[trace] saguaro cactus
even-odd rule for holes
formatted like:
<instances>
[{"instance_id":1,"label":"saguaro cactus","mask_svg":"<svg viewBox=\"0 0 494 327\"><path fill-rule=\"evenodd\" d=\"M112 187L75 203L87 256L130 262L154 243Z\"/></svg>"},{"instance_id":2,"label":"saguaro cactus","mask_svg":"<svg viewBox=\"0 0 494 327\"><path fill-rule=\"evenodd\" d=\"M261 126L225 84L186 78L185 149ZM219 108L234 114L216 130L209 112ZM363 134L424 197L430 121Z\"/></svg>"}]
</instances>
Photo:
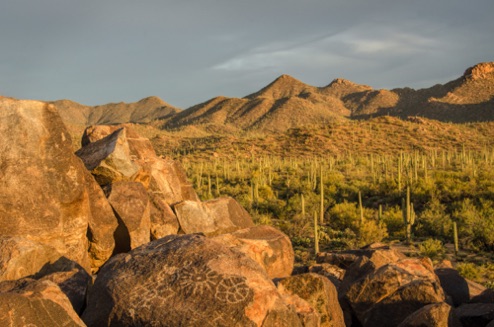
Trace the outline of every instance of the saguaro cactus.
<instances>
[{"instance_id":1,"label":"saguaro cactus","mask_svg":"<svg viewBox=\"0 0 494 327\"><path fill-rule=\"evenodd\" d=\"M457 224L456 222L453 222L453 226L454 242L454 248L455 256L457 256L459 251L458 237Z\"/></svg>"},{"instance_id":2,"label":"saguaro cactus","mask_svg":"<svg viewBox=\"0 0 494 327\"><path fill-rule=\"evenodd\" d=\"M319 252L319 243L318 220L317 211L314 211L314 246L315 254L317 255Z\"/></svg>"},{"instance_id":3,"label":"saguaro cactus","mask_svg":"<svg viewBox=\"0 0 494 327\"><path fill-rule=\"evenodd\" d=\"M411 243L411 229L415 222L415 213L413 209L413 203L411 203L410 198L410 188L411 187L407 186L406 196L406 200L402 198L402 209L404 222L406 230L406 239L407 243Z\"/></svg>"}]
</instances>

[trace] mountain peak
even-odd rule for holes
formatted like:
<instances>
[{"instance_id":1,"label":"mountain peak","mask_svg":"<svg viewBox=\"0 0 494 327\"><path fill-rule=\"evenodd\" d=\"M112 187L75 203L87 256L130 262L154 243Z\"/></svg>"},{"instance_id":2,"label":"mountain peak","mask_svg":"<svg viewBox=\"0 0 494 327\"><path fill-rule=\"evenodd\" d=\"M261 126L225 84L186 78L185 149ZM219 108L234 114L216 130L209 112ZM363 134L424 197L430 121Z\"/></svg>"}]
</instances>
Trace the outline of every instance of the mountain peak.
<instances>
[{"instance_id":1,"label":"mountain peak","mask_svg":"<svg viewBox=\"0 0 494 327\"><path fill-rule=\"evenodd\" d=\"M277 78L272 82L268 85L259 91L250 95L244 97L250 99L261 97L269 98L278 99L289 97L296 96L303 92L312 91L315 87L308 85L289 75L283 74Z\"/></svg>"},{"instance_id":2,"label":"mountain peak","mask_svg":"<svg viewBox=\"0 0 494 327\"><path fill-rule=\"evenodd\" d=\"M463 76L466 78L474 80L489 78L488 77L494 78L494 62L483 62L485 63L480 63L472 67L468 68L465 72Z\"/></svg>"}]
</instances>

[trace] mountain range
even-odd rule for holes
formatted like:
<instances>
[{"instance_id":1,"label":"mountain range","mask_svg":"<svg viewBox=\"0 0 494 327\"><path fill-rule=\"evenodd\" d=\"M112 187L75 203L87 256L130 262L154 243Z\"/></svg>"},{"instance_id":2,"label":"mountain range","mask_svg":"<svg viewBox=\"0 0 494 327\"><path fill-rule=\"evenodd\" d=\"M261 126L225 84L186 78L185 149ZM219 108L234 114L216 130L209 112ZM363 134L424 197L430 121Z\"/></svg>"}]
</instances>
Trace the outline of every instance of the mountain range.
<instances>
[{"instance_id":1,"label":"mountain range","mask_svg":"<svg viewBox=\"0 0 494 327\"><path fill-rule=\"evenodd\" d=\"M157 97L149 97L134 103L113 103L97 106L87 106L68 100L50 101L57 108L66 124L74 128L82 128L90 125L127 123L150 124L161 129L170 130L198 129L210 132L235 132L239 131L280 132L293 128L321 125L348 119L366 119L384 115L402 118L417 116L447 122L461 123L468 122L494 121L494 62L486 62L468 68L462 76L445 84L438 84L431 87L417 90L411 88L377 89L339 78L322 87L311 86L287 75L282 75L261 90L241 98L217 97L183 110L168 104Z\"/></svg>"}]
</instances>

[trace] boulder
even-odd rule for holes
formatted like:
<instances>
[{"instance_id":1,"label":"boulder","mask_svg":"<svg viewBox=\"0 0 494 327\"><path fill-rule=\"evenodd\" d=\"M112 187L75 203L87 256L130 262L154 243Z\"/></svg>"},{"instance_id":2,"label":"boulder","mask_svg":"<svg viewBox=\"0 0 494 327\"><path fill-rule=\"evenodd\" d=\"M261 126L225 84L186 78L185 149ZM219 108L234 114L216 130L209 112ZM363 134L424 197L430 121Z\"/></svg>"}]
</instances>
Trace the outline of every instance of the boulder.
<instances>
[{"instance_id":1,"label":"boulder","mask_svg":"<svg viewBox=\"0 0 494 327\"><path fill-rule=\"evenodd\" d=\"M285 278L279 281L278 288L281 294L285 294L296 295L308 302L320 315L320 327L344 327L345 324L342 310L338 301L338 295L335 287L328 279L323 276L311 273L308 273Z\"/></svg>"},{"instance_id":2,"label":"boulder","mask_svg":"<svg viewBox=\"0 0 494 327\"><path fill-rule=\"evenodd\" d=\"M239 230L232 233L220 235L213 238L216 241L220 242L230 248L233 248L245 254L258 263L264 268L271 279L291 276L294 264L294 253L290 239L285 234L273 227L269 226L255 226L248 228Z\"/></svg>"},{"instance_id":3,"label":"boulder","mask_svg":"<svg viewBox=\"0 0 494 327\"><path fill-rule=\"evenodd\" d=\"M470 303L494 303L494 289L485 289L482 293L471 298Z\"/></svg>"},{"instance_id":4,"label":"boulder","mask_svg":"<svg viewBox=\"0 0 494 327\"><path fill-rule=\"evenodd\" d=\"M187 181L186 175L180 163L168 158L161 158L157 156L150 141L146 138L140 136L127 124L104 126L100 125L88 127L84 133L82 141L82 148L76 152L86 164L101 185L107 185L117 181L137 181L142 183L148 191L156 194L162 198L171 206L185 200L200 201L191 183ZM100 163L95 167L96 162Z\"/></svg>"},{"instance_id":5,"label":"boulder","mask_svg":"<svg viewBox=\"0 0 494 327\"><path fill-rule=\"evenodd\" d=\"M315 273L324 276L330 280L337 289L338 289L345 275L345 270L335 265L330 264L326 263L316 264L309 267L307 272Z\"/></svg>"},{"instance_id":6,"label":"boulder","mask_svg":"<svg viewBox=\"0 0 494 327\"><path fill-rule=\"evenodd\" d=\"M85 167L78 157L73 154L71 137L53 106L38 101L19 101L2 97L0 101L0 135L5 136L0 139L0 220L0 235L19 236L54 247L62 256L77 262L86 269L90 270L91 262L88 253L88 225L91 220L94 228L99 223L91 218L96 209L90 202L90 198L98 195L92 193L92 189L87 187L88 181L85 174ZM105 236L112 237L113 232L106 225L104 229ZM102 249L107 249L111 242L106 240L101 245ZM92 240L94 246L98 246L102 238ZM108 259L102 257L106 250L100 252L99 262Z\"/></svg>"},{"instance_id":7,"label":"boulder","mask_svg":"<svg viewBox=\"0 0 494 327\"><path fill-rule=\"evenodd\" d=\"M81 313L85 303L86 292L92 280L90 275L78 264L62 256L52 247L19 237L0 236L0 282L6 281L10 281L14 282L23 278L28 277L32 279L49 280L57 284L69 299L77 313Z\"/></svg>"},{"instance_id":8,"label":"boulder","mask_svg":"<svg viewBox=\"0 0 494 327\"><path fill-rule=\"evenodd\" d=\"M85 307L86 303L86 295L89 288L92 283L92 277L83 269L79 267L75 267L69 271L60 271L49 274L39 279L40 281L47 280L52 282L58 285L63 293L66 295L76 313L80 315Z\"/></svg>"},{"instance_id":9,"label":"boulder","mask_svg":"<svg viewBox=\"0 0 494 327\"><path fill-rule=\"evenodd\" d=\"M150 201L150 227L151 239L155 240L163 237L169 235L177 234L179 230L179 225L178 220L175 214L172 209L164 199L155 193L151 192L148 193Z\"/></svg>"},{"instance_id":10,"label":"boulder","mask_svg":"<svg viewBox=\"0 0 494 327\"><path fill-rule=\"evenodd\" d=\"M114 233L118 226L118 222L113 210L106 197L103 191L88 170L84 170L86 187L88 191L89 206L90 212L86 236L88 241L88 250L91 263L92 272L96 273L99 268L107 261L113 253L115 246Z\"/></svg>"},{"instance_id":11,"label":"boulder","mask_svg":"<svg viewBox=\"0 0 494 327\"><path fill-rule=\"evenodd\" d=\"M295 294L281 293L283 299L289 306L293 308L297 314L302 326L305 327L321 327L321 318L319 313L305 300Z\"/></svg>"},{"instance_id":12,"label":"boulder","mask_svg":"<svg viewBox=\"0 0 494 327\"><path fill-rule=\"evenodd\" d=\"M464 303L469 302L470 298L469 289L467 281L460 275L458 271L452 268L439 268L434 270L439 279L442 287L445 293L451 297L454 306L458 306Z\"/></svg>"},{"instance_id":13,"label":"boulder","mask_svg":"<svg viewBox=\"0 0 494 327\"><path fill-rule=\"evenodd\" d=\"M229 233L237 230L254 226L250 216L233 198L225 197L204 202L190 201L183 201L173 206L179 222L180 226L184 233L188 234L193 233L203 233L206 235L215 235Z\"/></svg>"},{"instance_id":14,"label":"boulder","mask_svg":"<svg viewBox=\"0 0 494 327\"><path fill-rule=\"evenodd\" d=\"M138 182L122 182L116 182L110 185L107 190L109 202L113 208L119 221L119 226L115 233L115 240L116 244L115 253L127 252L150 241L150 231L151 227L150 220L150 208L148 195L146 190L142 184Z\"/></svg>"},{"instance_id":15,"label":"boulder","mask_svg":"<svg viewBox=\"0 0 494 327\"><path fill-rule=\"evenodd\" d=\"M89 293L88 305L82 317L88 326L134 326L138 325L155 326L302 326L295 310L287 305L266 273L258 264L244 254L198 234L189 235L170 235L137 248L126 254L119 254L110 259L100 271L93 287Z\"/></svg>"},{"instance_id":16,"label":"boulder","mask_svg":"<svg viewBox=\"0 0 494 327\"><path fill-rule=\"evenodd\" d=\"M0 236L0 281L15 280L30 276L33 276L40 273L40 271L55 264L62 257L56 249L48 245L33 241L17 236Z\"/></svg>"},{"instance_id":17,"label":"boulder","mask_svg":"<svg viewBox=\"0 0 494 327\"><path fill-rule=\"evenodd\" d=\"M0 283L0 326L86 326L73 309L71 304L66 296L55 283L47 280L38 281L27 279L23 279L15 282L8 281Z\"/></svg>"},{"instance_id":18,"label":"boulder","mask_svg":"<svg viewBox=\"0 0 494 327\"><path fill-rule=\"evenodd\" d=\"M455 313L464 327L485 327L494 320L494 303L466 303L468 304L463 304L459 307L455 309Z\"/></svg>"},{"instance_id":19,"label":"boulder","mask_svg":"<svg viewBox=\"0 0 494 327\"><path fill-rule=\"evenodd\" d=\"M409 316L402 322L397 327L463 327L459 320L454 313L452 307L445 303L435 303L433 304L427 305L421 308Z\"/></svg>"},{"instance_id":20,"label":"boulder","mask_svg":"<svg viewBox=\"0 0 494 327\"><path fill-rule=\"evenodd\" d=\"M127 181L132 180L135 175L140 171L140 166L132 160L129 146L126 135L127 130L121 127L118 128L108 135L91 143L86 141L88 131L91 127L85 130L82 143L86 145L76 151L76 155L80 157L86 167L93 175L100 185L107 185L119 181Z\"/></svg>"},{"instance_id":21,"label":"boulder","mask_svg":"<svg viewBox=\"0 0 494 327\"><path fill-rule=\"evenodd\" d=\"M445 297L438 278L434 273L430 259L406 259L385 265L365 275L351 284L343 295L344 299L350 306L353 314L359 321L362 326L396 326L412 313L424 306L433 303L444 302Z\"/></svg>"}]
</instances>

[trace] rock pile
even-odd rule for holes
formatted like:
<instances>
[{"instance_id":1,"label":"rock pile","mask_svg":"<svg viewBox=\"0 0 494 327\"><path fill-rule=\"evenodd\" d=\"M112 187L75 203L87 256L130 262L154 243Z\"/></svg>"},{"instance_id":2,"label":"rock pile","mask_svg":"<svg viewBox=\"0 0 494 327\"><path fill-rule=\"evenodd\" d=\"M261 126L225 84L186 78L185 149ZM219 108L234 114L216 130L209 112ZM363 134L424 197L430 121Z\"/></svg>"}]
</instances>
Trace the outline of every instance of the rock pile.
<instances>
[{"instance_id":1,"label":"rock pile","mask_svg":"<svg viewBox=\"0 0 494 327\"><path fill-rule=\"evenodd\" d=\"M248 212L232 198L220 198L204 202L199 199L179 162L157 156L149 140L138 135L127 125L90 127L85 131L81 148L74 155L69 136L54 107L43 103L2 98L0 102L0 250L0 326L28 326L273 326L485 326L494 324L492 293L473 293L469 283L445 268L434 269L429 259L411 259L378 243L359 250L319 254L317 266L294 269L294 253L289 238L274 227L255 226Z\"/></svg>"}]
</instances>

